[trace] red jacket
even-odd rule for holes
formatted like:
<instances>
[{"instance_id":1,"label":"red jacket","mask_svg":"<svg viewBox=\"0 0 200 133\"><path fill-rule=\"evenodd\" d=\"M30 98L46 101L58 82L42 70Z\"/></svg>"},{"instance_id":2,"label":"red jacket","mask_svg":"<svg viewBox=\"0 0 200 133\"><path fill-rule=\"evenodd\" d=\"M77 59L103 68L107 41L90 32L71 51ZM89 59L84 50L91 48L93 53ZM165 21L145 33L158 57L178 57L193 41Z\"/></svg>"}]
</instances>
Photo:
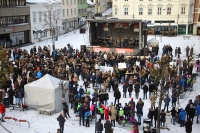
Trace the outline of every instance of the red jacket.
<instances>
[{"instance_id":1,"label":"red jacket","mask_svg":"<svg viewBox=\"0 0 200 133\"><path fill-rule=\"evenodd\" d=\"M0 114L4 114L6 110L4 105L1 104L0 107Z\"/></svg>"}]
</instances>

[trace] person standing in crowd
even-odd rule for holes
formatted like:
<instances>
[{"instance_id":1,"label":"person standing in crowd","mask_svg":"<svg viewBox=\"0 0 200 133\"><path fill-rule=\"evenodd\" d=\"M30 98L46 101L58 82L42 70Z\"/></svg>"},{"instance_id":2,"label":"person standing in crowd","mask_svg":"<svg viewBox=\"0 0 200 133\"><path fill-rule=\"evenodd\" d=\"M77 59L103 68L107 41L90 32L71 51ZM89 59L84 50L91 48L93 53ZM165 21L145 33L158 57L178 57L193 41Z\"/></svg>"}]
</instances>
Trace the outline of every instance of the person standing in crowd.
<instances>
[{"instance_id":1,"label":"person standing in crowd","mask_svg":"<svg viewBox=\"0 0 200 133\"><path fill-rule=\"evenodd\" d=\"M198 125L198 120L200 113L200 102L199 104L196 108L197 115L196 113L197 116L197 120L196 122Z\"/></svg>"},{"instance_id":2,"label":"person standing in crowd","mask_svg":"<svg viewBox=\"0 0 200 133\"><path fill-rule=\"evenodd\" d=\"M125 82L123 86L123 98L126 98L127 88L128 90L128 84Z\"/></svg>"},{"instance_id":3,"label":"person standing in crowd","mask_svg":"<svg viewBox=\"0 0 200 133\"><path fill-rule=\"evenodd\" d=\"M160 114L160 123L161 125L159 126L164 127L166 120L166 114L162 108L162 110Z\"/></svg>"},{"instance_id":4,"label":"person standing in crowd","mask_svg":"<svg viewBox=\"0 0 200 133\"><path fill-rule=\"evenodd\" d=\"M145 100L145 97L147 101L147 97L148 87L145 82L144 85L142 89L143 89L143 100Z\"/></svg>"},{"instance_id":5,"label":"person standing in crowd","mask_svg":"<svg viewBox=\"0 0 200 133\"><path fill-rule=\"evenodd\" d=\"M96 122L96 133L102 133L103 129L103 123L102 125L101 120L100 118L98 122Z\"/></svg>"},{"instance_id":6,"label":"person standing in crowd","mask_svg":"<svg viewBox=\"0 0 200 133\"><path fill-rule=\"evenodd\" d=\"M171 112L172 120L173 125L175 125L175 120L177 112L175 109L175 107L173 107L171 111L169 112Z\"/></svg>"},{"instance_id":7,"label":"person standing in crowd","mask_svg":"<svg viewBox=\"0 0 200 133\"><path fill-rule=\"evenodd\" d=\"M130 116L130 109L127 103L125 103L125 105L123 109L124 109L124 113L125 117L124 116L125 120L129 120Z\"/></svg>"},{"instance_id":8,"label":"person standing in crowd","mask_svg":"<svg viewBox=\"0 0 200 133\"><path fill-rule=\"evenodd\" d=\"M151 95L155 89L155 86L152 81L149 86L149 97L150 99Z\"/></svg>"},{"instance_id":9,"label":"person standing in crowd","mask_svg":"<svg viewBox=\"0 0 200 133\"><path fill-rule=\"evenodd\" d=\"M80 106L78 110L79 114L79 124L81 127L81 120L84 127L84 118L85 110L82 104L80 104Z\"/></svg>"},{"instance_id":10,"label":"person standing in crowd","mask_svg":"<svg viewBox=\"0 0 200 133\"><path fill-rule=\"evenodd\" d=\"M166 113L166 118L165 127L169 129L170 129L170 125L172 121L172 117L170 112L168 110Z\"/></svg>"},{"instance_id":11,"label":"person standing in crowd","mask_svg":"<svg viewBox=\"0 0 200 133\"><path fill-rule=\"evenodd\" d=\"M181 111L178 116L179 116L180 122L180 127L184 127L184 125L186 117L186 113L181 107Z\"/></svg>"},{"instance_id":12,"label":"person standing in crowd","mask_svg":"<svg viewBox=\"0 0 200 133\"><path fill-rule=\"evenodd\" d=\"M65 120L61 112L60 114L57 119L57 120L59 123L60 129L60 133L64 133L64 126Z\"/></svg>"},{"instance_id":13,"label":"person standing in crowd","mask_svg":"<svg viewBox=\"0 0 200 133\"><path fill-rule=\"evenodd\" d=\"M168 95L167 95L165 99L164 100L165 103L164 108L164 112L166 108L167 106L167 112L168 110L169 104L171 100Z\"/></svg>"},{"instance_id":14,"label":"person standing in crowd","mask_svg":"<svg viewBox=\"0 0 200 133\"><path fill-rule=\"evenodd\" d=\"M2 115L0 121L5 122L4 119L6 110L4 105L2 101L0 104L0 114Z\"/></svg>"},{"instance_id":15,"label":"person standing in crowd","mask_svg":"<svg viewBox=\"0 0 200 133\"><path fill-rule=\"evenodd\" d=\"M138 99L140 90L140 86L139 82L136 82L134 87L135 91L135 95L136 99Z\"/></svg>"},{"instance_id":16,"label":"person standing in crowd","mask_svg":"<svg viewBox=\"0 0 200 133\"><path fill-rule=\"evenodd\" d=\"M111 105L110 110L111 114L110 119L111 119L111 123L115 128L115 123L116 119L117 111L116 107L113 105Z\"/></svg>"},{"instance_id":17,"label":"person standing in crowd","mask_svg":"<svg viewBox=\"0 0 200 133\"><path fill-rule=\"evenodd\" d=\"M104 122L105 133L113 133L112 125L108 119L105 124Z\"/></svg>"},{"instance_id":18,"label":"person standing in crowd","mask_svg":"<svg viewBox=\"0 0 200 133\"><path fill-rule=\"evenodd\" d=\"M188 115L191 120L192 124L193 123L193 119L195 115L196 112L194 107L193 104L190 104L190 108L188 110Z\"/></svg>"},{"instance_id":19,"label":"person standing in crowd","mask_svg":"<svg viewBox=\"0 0 200 133\"><path fill-rule=\"evenodd\" d=\"M185 125L186 133L191 133L192 131L192 125L193 125L190 118L189 117L185 123Z\"/></svg>"},{"instance_id":20,"label":"person standing in crowd","mask_svg":"<svg viewBox=\"0 0 200 133\"><path fill-rule=\"evenodd\" d=\"M13 105L13 100L14 94L15 94L13 89L12 88L11 86L8 91L9 101L10 101L10 105Z\"/></svg>"},{"instance_id":21,"label":"person standing in crowd","mask_svg":"<svg viewBox=\"0 0 200 133\"><path fill-rule=\"evenodd\" d=\"M157 106L153 113L154 121L154 128L156 128L157 121L158 117L158 108Z\"/></svg>"},{"instance_id":22,"label":"person standing in crowd","mask_svg":"<svg viewBox=\"0 0 200 133\"><path fill-rule=\"evenodd\" d=\"M121 97L121 92L119 91L119 87L114 93L115 101L114 100L114 105L116 105L116 100L119 105L119 100Z\"/></svg>"},{"instance_id":23,"label":"person standing in crowd","mask_svg":"<svg viewBox=\"0 0 200 133\"><path fill-rule=\"evenodd\" d=\"M64 100L64 98L62 102L63 108L64 117L68 118L67 117L67 115L70 119L69 112L69 108L67 104Z\"/></svg>"},{"instance_id":24,"label":"person standing in crowd","mask_svg":"<svg viewBox=\"0 0 200 133\"><path fill-rule=\"evenodd\" d=\"M151 107L155 109L155 105L157 97L153 94L152 95L150 98L151 103Z\"/></svg>"},{"instance_id":25,"label":"person standing in crowd","mask_svg":"<svg viewBox=\"0 0 200 133\"><path fill-rule=\"evenodd\" d=\"M151 118L151 122L152 124L153 120L154 111L152 107L148 109L150 110L149 111L147 116L150 120Z\"/></svg>"}]
</instances>

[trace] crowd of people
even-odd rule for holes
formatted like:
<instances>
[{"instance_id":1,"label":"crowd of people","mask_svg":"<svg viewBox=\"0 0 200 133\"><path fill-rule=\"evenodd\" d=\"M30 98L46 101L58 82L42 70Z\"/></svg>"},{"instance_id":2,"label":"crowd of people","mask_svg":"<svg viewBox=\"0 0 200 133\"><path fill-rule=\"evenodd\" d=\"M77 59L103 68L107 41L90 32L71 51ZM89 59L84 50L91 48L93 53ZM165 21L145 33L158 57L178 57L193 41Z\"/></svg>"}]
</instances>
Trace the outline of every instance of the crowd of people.
<instances>
[{"instance_id":1,"label":"crowd of people","mask_svg":"<svg viewBox=\"0 0 200 133\"><path fill-rule=\"evenodd\" d=\"M157 118L160 117L162 127L169 127L172 118L174 125L177 121L182 126L190 127L190 122L192 122L195 115L197 116L197 124L200 111L200 99L199 95L193 104L192 99L185 109L176 110L179 95L190 87L192 88L195 81L194 75L194 64L184 65L178 59L175 62L180 65L176 65L169 67L170 78L165 81L165 86L166 94L164 100L164 106L159 116L157 115L158 107L156 107L157 95L160 83L157 81L152 80L153 76L149 71L154 67L159 67L158 61L163 58L167 58L168 62L172 62L174 57L180 58L181 51L180 47L175 49L175 55L173 55L173 50L171 46L167 45L162 48L163 54L161 57L153 56L158 54L158 51L149 51L150 56L142 57L136 56L126 57L122 54L88 51L80 51L77 49L73 49L69 43L66 47L59 49L53 49L49 46L40 47L36 48L36 45L28 51L16 48L8 52L8 57L13 58L11 62L15 68L12 77L7 77L6 83L3 87L4 90L8 95L11 105L23 106L24 89L24 85L40 78L46 74L49 74L60 79L67 80L69 81L69 98L70 106L63 100L63 113L57 118L60 123L60 128L59 132L63 133L64 127L63 128L64 118L70 117L69 112L69 108L73 109L74 113L79 117L79 124L88 127L90 126L90 121L94 118L96 113L100 115L100 119L96 124L96 129L98 133L101 133L105 127L105 133L111 133L116 125L116 123L121 124L126 123L134 125L134 133L137 133L138 127L142 122L143 112L143 106L149 106L144 104L144 100L150 100L151 107L147 116L152 121L152 126L156 127ZM106 66L113 67L113 71L104 71L100 70L99 66ZM118 63L122 63L126 63L127 67L123 69L118 69ZM90 93L90 87L97 87L99 88L98 92ZM120 101L124 98L131 98L123 106ZM108 105L108 100L113 92L114 101ZM146 127L145 130L146 133L150 132L151 127ZM102 127L101 120L105 120L104 128ZM195 67L199 67L199 61L197 61ZM141 91L143 93L143 97L138 96ZM173 110L169 111L170 103ZM187 121L185 124L186 116L187 113ZM195 69L197 74L199 69ZM83 84L79 83L83 80ZM1 103L0 107L4 105ZM120 87L122 84L122 90Z\"/></svg>"}]
</instances>

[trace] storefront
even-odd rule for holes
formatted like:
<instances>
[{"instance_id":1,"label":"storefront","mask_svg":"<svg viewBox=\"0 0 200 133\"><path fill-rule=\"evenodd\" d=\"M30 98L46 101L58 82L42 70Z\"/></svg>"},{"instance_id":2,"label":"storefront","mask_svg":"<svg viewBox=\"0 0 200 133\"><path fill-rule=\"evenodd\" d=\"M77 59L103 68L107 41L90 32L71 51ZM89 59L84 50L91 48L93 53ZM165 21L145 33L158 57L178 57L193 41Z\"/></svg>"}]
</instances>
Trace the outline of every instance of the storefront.
<instances>
[{"instance_id":1,"label":"storefront","mask_svg":"<svg viewBox=\"0 0 200 133\"><path fill-rule=\"evenodd\" d=\"M178 34L186 34L186 25L178 25Z\"/></svg>"},{"instance_id":2,"label":"storefront","mask_svg":"<svg viewBox=\"0 0 200 133\"><path fill-rule=\"evenodd\" d=\"M19 45L17 46L21 45L26 44L30 42L29 39L30 39L29 36L29 31L30 25L28 24L29 25L24 25L13 27L0 27L0 46L5 46L6 44L6 47L13 47Z\"/></svg>"},{"instance_id":3,"label":"storefront","mask_svg":"<svg viewBox=\"0 0 200 133\"><path fill-rule=\"evenodd\" d=\"M188 27L188 34L193 34L193 24L189 24Z\"/></svg>"}]
</instances>

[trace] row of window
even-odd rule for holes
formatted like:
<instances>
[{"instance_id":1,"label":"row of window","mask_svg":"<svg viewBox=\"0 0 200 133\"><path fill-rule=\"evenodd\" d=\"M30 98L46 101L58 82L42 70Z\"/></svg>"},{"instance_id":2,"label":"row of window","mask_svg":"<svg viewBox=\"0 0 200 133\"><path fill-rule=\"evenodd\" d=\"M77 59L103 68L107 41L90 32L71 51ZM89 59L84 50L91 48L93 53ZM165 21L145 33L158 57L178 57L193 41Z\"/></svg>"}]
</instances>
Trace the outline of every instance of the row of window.
<instances>
[{"instance_id":1,"label":"row of window","mask_svg":"<svg viewBox=\"0 0 200 133\"><path fill-rule=\"evenodd\" d=\"M123 1L127 1L129 0L125 0ZM142 1L144 0L140 0L138 1ZM159 0L157 1L161 1L163 0ZM119 0L114 0L117 1ZM153 0L148 0L151 1ZM170 1L172 0L167 0ZM130 1L131 1L132 0L130 0Z\"/></svg>"},{"instance_id":2,"label":"row of window","mask_svg":"<svg viewBox=\"0 0 200 133\"><path fill-rule=\"evenodd\" d=\"M27 21L26 16L13 16L9 17L0 17L0 26L8 25L15 24L27 23Z\"/></svg>"},{"instance_id":3,"label":"row of window","mask_svg":"<svg viewBox=\"0 0 200 133\"><path fill-rule=\"evenodd\" d=\"M78 9L78 14L86 13L87 9L85 8L83 9Z\"/></svg>"},{"instance_id":4,"label":"row of window","mask_svg":"<svg viewBox=\"0 0 200 133\"><path fill-rule=\"evenodd\" d=\"M47 37L47 31L44 31L40 33L35 33L33 34L34 38L35 39Z\"/></svg>"},{"instance_id":5,"label":"row of window","mask_svg":"<svg viewBox=\"0 0 200 133\"><path fill-rule=\"evenodd\" d=\"M65 5L65 4L68 5L72 5L73 3L73 1L74 1L74 5L76 5L76 1L78 0L67 0L62 0L62 4Z\"/></svg>"},{"instance_id":6,"label":"row of window","mask_svg":"<svg viewBox=\"0 0 200 133\"><path fill-rule=\"evenodd\" d=\"M158 7L157 10L157 15L163 15L162 12L162 7ZM172 8L171 7L167 7L167 12L166 10L167 15L171 15L172 14L171 10ZM125 7L127 8L124 8L124 15L129 15L129 8ZM185 7L181 7L181 13L183 16L186 12L185 13L186 8ZM139 8L138 11L139 11L139 15L143 15L144 11L143 12L143 8ZM148 8L148 15L152 15L152 8ZM115 8L115 15L118 15L118 8Z\"/></svg>"},{"instance_id":7,"label":"row of window","mask_svg":"<svg viewBox=\"0 0 200 133\"><path fill-rule=\"evenodd\" d=\"M26 4L26 0L0 0L0 6L24 6Z\"/></svg>"},{"instance_id":8,"label":"row of window","mask_svg":"<svg viewBox=\"0 0 200 133\"><path fill-rule=\"evenodd\" d=\"M74 8L74 12L72 8L70 9L66 9L66 11L65 10L64 8L63 11L63 17L68 16L73 16L73 12L74 14L75 16L76 14L76 8ZM66 13L66 14L65 16L65 11Z\"/></svg>"},{"instance_id":9,"label":"row of window","mask_svg":"<svg viewBox=\"0 0 200 133\"><path fill-rule=\"evenodd\" d=\"M80 5L81 4L87 4L87 1L86 3L87 0L78 0L78 4Z\"/></svg>"},{"instance_id":10,"label":"row of window","mask_svg":"<svg viewBox=\"0 0 200 133\"><path fill-rule=\"evenodd\" d=\"M33 23L35 23L39 22L40 23L49 21L50 19L55 20L60 20L59 14L60 16L60 10L58 9L59 10L55 10L51 12L45 11L41 12L43 11L36 12L32 12ZM38 16L38 22L37 19L37 14Z\"/></svg>"}]
</instances>

